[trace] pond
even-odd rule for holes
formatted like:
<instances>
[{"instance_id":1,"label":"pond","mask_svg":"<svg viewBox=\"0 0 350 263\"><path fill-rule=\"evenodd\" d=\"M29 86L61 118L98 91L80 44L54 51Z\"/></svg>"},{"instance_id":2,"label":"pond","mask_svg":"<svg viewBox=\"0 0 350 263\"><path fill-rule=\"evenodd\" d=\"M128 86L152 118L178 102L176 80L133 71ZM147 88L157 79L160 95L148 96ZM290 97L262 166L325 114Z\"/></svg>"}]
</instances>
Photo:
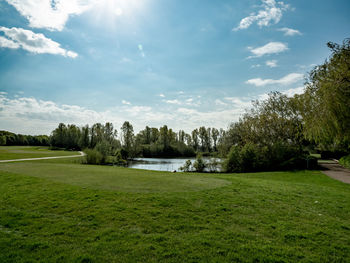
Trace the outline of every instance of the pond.
<instances>
[{"instance_id":1,"label":"pond","mask_svg":"<svg viewBox=\"0 0 350 263\"><path fill-rule=\"evenodd\" d=\"M180 172L180 167L184 165L187 160L191 160L192 164L194 163L195 159L196 158L136 158L132 161L130 161L128 166L129 168L142 169L150 170L163 171L175 171ZM204 156L203 160L206 162L210 160L210 158L205 158ZM220 158L216 160L220 161Z\"/></svg>"}]
</instances>

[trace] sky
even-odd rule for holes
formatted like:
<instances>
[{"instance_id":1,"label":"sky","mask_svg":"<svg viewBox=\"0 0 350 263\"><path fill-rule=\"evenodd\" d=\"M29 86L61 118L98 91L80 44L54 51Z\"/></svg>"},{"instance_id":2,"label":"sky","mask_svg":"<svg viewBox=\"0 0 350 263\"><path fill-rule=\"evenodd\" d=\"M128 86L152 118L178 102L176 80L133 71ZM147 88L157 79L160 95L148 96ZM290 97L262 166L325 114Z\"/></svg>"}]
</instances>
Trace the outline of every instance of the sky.
<instances>
[{"instance_id":1,"label":"sky","mask_svg":"<svg viewBox=\"0 0 350 263\"><path fill-rule=\"evenodd\" d=\"M60 122L80 125L110 122L119 130L124 121L130 121L136 133L146 126L159 127L165 125L176 130L182 129L188 132L200 126L226 128L249 109L253 100L266 98L269 92L278 91L291 96L302 92L307 73L314 67L323 63L331 53L325 44L330 41L340 43L350 36L350 0L287 0L283 1L269 0L97 0L0 0L0 130L32 135L49 134Z\"/></svg>"}]
</instances>

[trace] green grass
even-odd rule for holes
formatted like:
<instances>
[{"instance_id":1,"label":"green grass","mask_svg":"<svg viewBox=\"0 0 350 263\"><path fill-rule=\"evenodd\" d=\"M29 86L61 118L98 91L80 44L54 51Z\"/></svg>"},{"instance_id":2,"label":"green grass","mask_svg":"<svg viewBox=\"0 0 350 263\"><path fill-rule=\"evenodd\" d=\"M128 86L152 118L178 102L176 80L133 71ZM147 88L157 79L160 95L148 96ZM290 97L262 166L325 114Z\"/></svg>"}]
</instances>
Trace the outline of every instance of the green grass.
<instances>
[{"instance_id":1,"label":"green grass","mask_svg":"<svg viewBox=\"0 0 350 263\"><path fill-rule=\"evenodd\" d=\"M73 151L55 151L49 150L48 147L38 146L0 146L0 160L6 160L17 159L30 158L49 157L58 156L77 155L80 153Z\"/></svg>"},{"instance_id":2,"label":"green grass","mask_svg":"<svg viewBox=\"0 0 350 263\"><path fill-rule=\"evenodd\" d=\"M350 186L329 178L318 171L282 172L246 174L187 174L145 171L124 168L81 165L75 160L64 159L43 161L0 164L0 262L350 262Z\"/></svg>"}]
</instances>

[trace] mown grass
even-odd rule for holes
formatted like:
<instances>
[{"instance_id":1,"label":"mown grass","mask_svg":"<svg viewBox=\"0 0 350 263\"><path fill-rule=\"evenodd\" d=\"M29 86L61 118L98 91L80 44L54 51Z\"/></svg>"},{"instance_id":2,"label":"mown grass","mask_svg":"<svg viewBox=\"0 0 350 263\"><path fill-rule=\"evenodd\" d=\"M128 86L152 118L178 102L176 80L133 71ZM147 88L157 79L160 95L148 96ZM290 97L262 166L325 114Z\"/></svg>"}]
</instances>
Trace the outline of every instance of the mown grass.
<instances>
[{"instance_id":1,"label":"mown grass","mask_svg":"<svg viewBox=\"0 0 350 263\"><path fill-rule=\"evenodd\" d=\"M0 262L350 262L350 186L331 179L317 171L282 172L247 174L178 174L135 170L123 168L81 165L72 160L52 160L11 164L0 164Z\"/></svg>"},{"instance_id":2,"label":"mown grass","mask_svg":"<svg viewBox=\"0 0 350 263\"><path fill-rule=\"evenodd\" d=\"M38 146L1 146L0 149L0 160L10 160L15 159L34 158L45 157L60 156L77 155L80 153L73 151L64 151L58 150L53 151L48 149L48 147Z\"/></svg>"}]
</instances>

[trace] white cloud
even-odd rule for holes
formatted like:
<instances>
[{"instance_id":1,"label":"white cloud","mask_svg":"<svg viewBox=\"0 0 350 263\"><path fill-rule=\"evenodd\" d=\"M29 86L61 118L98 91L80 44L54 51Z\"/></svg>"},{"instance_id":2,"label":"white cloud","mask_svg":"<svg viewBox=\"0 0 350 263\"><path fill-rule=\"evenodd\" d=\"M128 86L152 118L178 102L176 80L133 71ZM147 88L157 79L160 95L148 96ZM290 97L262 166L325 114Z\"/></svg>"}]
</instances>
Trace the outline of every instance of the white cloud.
<instances>
[{"instance_id":1,"label":"white cloud","mask_svg":"<svg viewBox=\"0 0 350 263\"><path fill-rule=\"evenodd\" d=\"M164 98L166 96L163 94L159 94L160 97Z\"/></svg>"},{"instance_id":2,"label":"white cloud","mask_svg":"<svg viewBox=\"0 0 350 263\"><path fill-rule=\"evenodd\" d=\"M215 102L216 105L221 106L227 106L227 103L226 103L219 99L216 99Z\"/></svg>"},{"instance_id":3,"label":"white cloud","mask_svg":"<svg viewBox=\"0 0 350 263\"><path fill-rule=\"evenodd\" d=\"M192 98L184 98L180 99L166 100L164 100L162 101L168 104L175 105L181 105L192 106L197 107L201 105L201 102L199 100L195 100Z\"/></svg>"},{"instance_id":4,"label":"white cloud","mask_svg":"<svg viewBox=\"0 0 350 263\"><path fill-rule=\"evenodd\" d=\"M297 73L291 73L285 76L280 79L274 80L276 79L266 79L256 78L246 81L247 84L251 84L256 86L258 87L263 86L276 84L279 85L289 85L297 82L302 80L304 76L303 74Z\"/></svg>"},{"instance_id":5,"label":"white cloud","mask_svg":"<svg viewBox=\"0 0 350 263\"><path fill-rule=\"evenodd\" d=\"M225 97L224 99L230 102L232 106L233 105L234 105L239 108L245 109L251 106L251 102L248 98L248 100L237 97Z\"/></svg>"},{"instance_id":6,"label":"white cloud","mask_svg":"<svg viewBox=\"0 0 350 263\"><path fill-rule=\"evenodd\" d=\"M0 27L0 31L4 32L4 33L7 38L3 37L0 38L0 47L9 48L21 48L27 51L38 54L42 54L44 53L60 55L67 57L75 58L79 55L72 51L64 50L66 49L61 48L60 44L46 37L42 33L37 34L31 31L20 28L12 27L13 28Z\"/></svg>"},{"instance_id":7,"label":"white cloud","mask_svg":"<svg viewBox=\"0 0 350 263\"><path fill-rule=\"evenodd\" d=\"M283 2L277 2L274 0L262 0L262 8L264 8L260 10L256 13L252 13L248 16L242 19L237 27L232 30L236 31L241 29L245 29L249 27L254 23L256 22L259 27L265 26L269 26L272 24L276 24L281 20L283 13L283 11L286 11L289 7L289 5L288 5Z\"/></svg>"},{"instance_id":8,"label":"white cloud","mask_svg":"<svg viewBox=\"0 0 350 263\"><path fill-rule=\"evenodd\" d=\"M166 102L168 104L174 104L181 105L182 104L179 100L175 99L173 100L164 100L164 102Z\"/></svg>"},{"instance_id":9,"label":"white cloud","mask_svg":"<svg viewBox=\"0 0 350 263\"><path fill-rule=\"evenodd\" d=\"M272 68L277 67L277 60L268 60L267 62L266 60L266 65Z\"/></svg>"},{"instance_id":10,"label":"white cloud","mask_svg":"<svg viewBox=\"0 0 350 263\"><path fill-rule=\"evenodd\" d=\"M302 35L300 31L298 30L285 27L283 28L278 29L278 31L284 32L284 35L287 36Z\"/></svg>"},{"instance_id":11,"label":"white cloud","mask_svg":"<svg viewBox=\"0 0 350 263\"><path fill-rule=\"evenodd\" d=\"M165 124L175 130L184 129L188 132L202 125L220 127L225 127L232 121L237 120L242 111L241 107L233 106L229 110L219 111L215 110L208 112L203 112L193 109L186 108L174 109L173 108L160 111L148 106L137 106L125 105L108 109L103 111L97 111L74 105L61 105L51 101L46 101L28 97L10 98L5 94L0 94L0 130L8 130L16 133L29 134L49 134L61 122L74 124L81 126L88 124L112 122L115 128L119 129L125 120L130 121L134 127L135 132L141 131L147 125L153 127L160 127ZM189 114L193 112L193 117ZM187 112L183 115L181 112Z\"/></svg>"},{"instance_id":12,"label":"white cloud","mask_svg":"<svg viewBox=\"0 0 350 263\"><path fill-rule=\"evenodd\" d=\"M233 121L237 121L242 114L251 107L251 100L256 99L262 100L267 98L268 94L263 94L250 97L227 97L214 100L216 104L221 107L210 107L209 110L205 110L188 106L181 106L175 109L171 106L170 108L163 108L162 112L159 109L148 106L139 106L125 105L112 108L102 111L97 111L74 105L61 105L54 102L25 97L11 98L4 91L0 95L0 130L8 130L16 133L29 134L49 134L61 122L74 124L81 126L88 124L111 122L118 131L126 119L134 126L135 133L141 130L147 125L151 127L160 127L165 124L176 131L182 129L188 132L201 126L225 128ZM290 96L303 92L303 86L295 89L291 89L281 92Z\"/></svg>"},{"instance_id":13,"label":"white cloud","mask_svg":"<svg viewBox=\"0 0 350 263\"><path fill-rule=\"evenodd\" d=\"M262 66L259 64L254 64L256 65L252 65L251 68L258 68Z\"/></svg>"},{"instance_id":14,"label":"white cloud","mask_svg":"<svg viewBox=\"0 0 350 263\"><path fill-rule=\"evenodd\" d=\"M131 103L125 100L122 100L122 104L127 105L131 105Z\"/></svg>"},{"instance_id":15,"label":"white cloud","mask_svg":"<svg viewBox=\"0 0 350 263\"><path fill-rule=\"evenodd\" d=\"M20 48L20 45L17 43L13 41L2 36L0 36L0 47L7 48L16 49Z\"/></svg>"},{"instance_id":16,"label":"white cloud","mask_svg":"<svg viewBox=\"0 0 350 263\"><path fill-rule=\"evenodd\" d=\"M278 42L269 42L269 43L263 46L255 48L249 47L248 48L254 55L249 57L249 58L260 57L266 55L273 54L277 54L285 51L288 50L288 45L284 43Z\"/></svg>"},{"instance_id":17,"label":"white cloud","mask_svg":"<svg viewBox=\"0 0 350 263\"><path fill-rule=\"evenodd\" d=\"M21 15L27 18L31 27L36 28L45 28L51 30L56 30L61 31L64 27L69 17L73 15L78 15L91 8L95 1L91 0L61 0L57 1L47 0L6 0L10 5L14 6Z\"/></svg>"},{"instance_id":18,"label":"white cloud","mask_svg":"<svg viewBox=\"0 0 350 263\"><path fill-rule=\"evenodd\" d=\"M301 86L301 87L294 88L283 91L282 93L288 96L288 97L292 97L297 94L301 94L304 93L305 88L303 87L305 86Z\"/></svg>"}]
</instances>

